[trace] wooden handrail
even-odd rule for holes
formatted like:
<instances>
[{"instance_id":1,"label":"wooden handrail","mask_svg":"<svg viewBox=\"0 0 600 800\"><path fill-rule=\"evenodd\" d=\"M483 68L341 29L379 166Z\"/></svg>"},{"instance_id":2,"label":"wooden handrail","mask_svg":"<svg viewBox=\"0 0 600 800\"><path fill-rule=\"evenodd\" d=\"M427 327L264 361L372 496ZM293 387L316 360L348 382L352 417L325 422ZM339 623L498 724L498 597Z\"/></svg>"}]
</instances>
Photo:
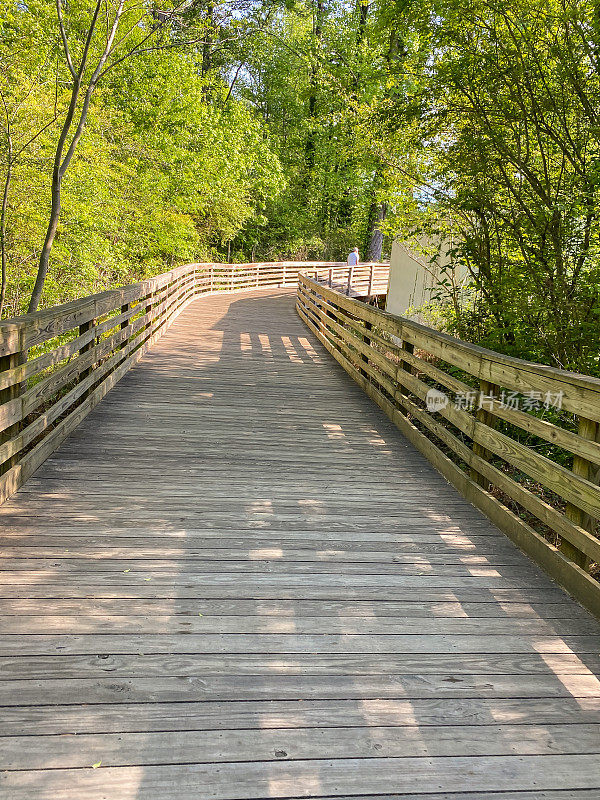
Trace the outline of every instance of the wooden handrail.
<instances>
[{"instance_id":1,"label":"wooden handrail","mask_svg":"<svg viewBox=\"0 0 600 800\"><path fill-rule=\"evenodd\" d=\"M260 288L296 286L300 269L308 270L317 278L345 268L341 262L288 262L241 264L200 263L184 265L145 281L97 294L0 323L0 503L11 496L128 370L166 330L187 305L200 295Z\"/></svg>"},{"instance_id":2,"label":"wooden handrail","mask_svg":"<svg viewBox=\"0 0 600 800\"><path fill-rule=\"evenodd\" d=\"M316 276L307 271L299 276L297 309L300 316L343 367L446 478L587 607L600 616L600 583L588 573L591 562L600 563L600 541L595 534L600 518L600 379L516 359L460 340L407 319L374 308L329 287L328 275ZM574 415L575 425L569 425L557 407ZM553 458L538 452L544 442L551 446ZM547 405L549 419L538 413L537 405ZM524 440L524 434L536 437L535 446Z\"/></svg>"}]
</instances>

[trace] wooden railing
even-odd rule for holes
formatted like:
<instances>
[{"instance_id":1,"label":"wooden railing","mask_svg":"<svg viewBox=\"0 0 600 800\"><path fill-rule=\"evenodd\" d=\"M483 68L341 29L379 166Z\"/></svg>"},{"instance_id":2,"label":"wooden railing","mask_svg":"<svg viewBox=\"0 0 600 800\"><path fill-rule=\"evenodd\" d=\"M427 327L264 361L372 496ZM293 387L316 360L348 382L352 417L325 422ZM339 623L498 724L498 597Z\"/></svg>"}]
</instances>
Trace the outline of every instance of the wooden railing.
<instances>
[{"instance_id":1,"label":"wooden railing","mask_svg":"<svg viewBox=\"0 0 600 800\"><path fill-rule=\"evenodd\" d=\"M353 297L373 297L387 294L389 278L389 264L369 262L351 267L340 264L326 268L322 266L318 267L314 270L307 269L305 274L326 283L329 287Z\"/></svg>"},{"instance_id":2,"label":"wooden railing","mask_svg":"<svg viewBox=\"0 0 600 800\"><path fill-rule=\"evenodd\" d=\"M597 535L600 516L600 490L597 483L600 469L600 380L516 359L456 339L412 321L379 310L330 289L322 275L307 272L299 278L297 312L335 358L425 456L463 494L585 606L600 616L600 585L594 577L600 562L600 541Z\"/></svg>"},{"instance_id":3,"label":"wooden railing","mask_svg":"<svg viewBox=\"0 0 600 800\"><path fill-rule=\"evenodd\" d=\"M309 269L313 275L323 278L344 266L336 262L277 262L245 264L189 264L137 284L104 292L43 311L0 323L0 503L10 496L35 470L128 370L166 330L188 303L202 294L267 287L296 286L299 269Z\"/></svg>"}]
</instances>

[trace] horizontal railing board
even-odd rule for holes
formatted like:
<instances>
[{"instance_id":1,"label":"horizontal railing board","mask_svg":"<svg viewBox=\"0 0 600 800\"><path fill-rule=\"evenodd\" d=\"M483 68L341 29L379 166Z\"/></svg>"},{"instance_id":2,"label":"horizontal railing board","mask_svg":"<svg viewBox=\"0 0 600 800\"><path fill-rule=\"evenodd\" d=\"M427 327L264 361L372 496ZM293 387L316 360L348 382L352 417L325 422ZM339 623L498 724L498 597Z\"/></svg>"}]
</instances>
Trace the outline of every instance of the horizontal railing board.
<instances>
[{"instance_id":1,"label":"horizontal railing board","mask_svg":"<svg viewBox=\"0 0 600 800\"><path fill-rule=\"evenodd\" d=\"M492 414L551 443L600 465L600 443L583 438L568 430L560 428L547 421L530 415L517 409L502 408L498 403L491 407L485 407ZM386 341L373 332L369 332L369 337L378 342L382 346L447 388L454 392L458 393L471 391L475 393L474 402L476 407L483 393L453 376L447 374L425 360L421 359L393 344ZM341 315L348 323L352 320L346 315ZM396 375L402 370L399 366L396 371Z\"/></svg>"},{"instance_id":2,"label":"horizontal railing board","mask_svg":"<svg viewBox=\"0 0 600 800\"><path fill-rule=\"evenodd\" d=\"M131 285L113 289L0 323L0 356L5 356L5 369L0 372L0 390L4 390L6 399L0 406L0 478L0 502L9 497L77 425L91 409L162 334L181 311L197 297L222 291L235 292L258 288L296 286L300 270L307 269L316 276L348 275L348 267L341 262L301 262L287 261L243 264L194 263L180 266L166 273ZM389 270L386 265L366 264L357 269L356 281L367 286L386 281Z\"/></svg>"},{"instance_id":3,"label":"horizontal railing board","mask_svg":"<svg viewBox=\"0 0 600 800\"><path fill-rule=\"evenodd\" d=\"M563 408L574 413L588 416L600 422L600 379L547 366L504 355L458 339L415 322L378 309L366 307L359 301L342 295L330 289L322 282L317 284L319 293L326 299L333 299L343 309L361 315L361 306L363 306L362 319L395 336L427 351L445 361L463 369L479 379L483 379L518 392L537 391L564 391Z\"/></svg>"},{"instance_id":4,"label":"horizontal railing board","mask_svg":"<svg viewBox=\"0 0 600 800\"><path fill-rule=\"evenodd\" d=\"M598 487L523 445L513 441L507 436L480 422L466 412L449 407L440 409L439 413L474 441L487 447L513 465L518 467L534 478L544 471L546 485L594 516L600 516L600 506L598 502ZM366 355L381 368L386 369L385 359L378 354L341 326L336 324L320 311L319 313L324 321L350 340L359 353ZM392 367L389 371L401 383L423 401L430 387L414 376L396 367ZM402 396L391 382L376 373L366 364L361 364L360 369L366 371L396 399L402 402Z\"/></svg>"},{"instance_id":5,"label":"horizontal railing board","mask_svg":"<svg viewBox=\"0 0 600 800\"><path fill-rule=\"evenodd\" d=\"M478 385L475 389L419 355L423 351L470 374L477 381L483 380L518 391L543 390L556 394L563 391L563 406L586 419L600 419L600 380L512 358L460 341L422 325L371 307L329 287L325 278L315 281L308 272L299 277L297 311L335 358L451 482L578 599L599 615L600 611L600 584L583 569L559 550L449 458L436 442L442 442L462 463L563 538L590 561L600 561L600 540L576 518L553 506L509 473L488 462L491 453L559 496L576 509L596 519L600 518L600 489L587 473L568 469L494 427L492 415L557 446L588 464L600 464L600 443L517 409L490 408L490 417L480 417L450 404L433 414L417 404L424 401L431 386L414 374L419 372L453 392L472 391L477 401L484 393ZM415 353L403 348L402 343L413 345ZM415 420L424 430L417 429L411 420Z\"/></svg>"}]
</instances>

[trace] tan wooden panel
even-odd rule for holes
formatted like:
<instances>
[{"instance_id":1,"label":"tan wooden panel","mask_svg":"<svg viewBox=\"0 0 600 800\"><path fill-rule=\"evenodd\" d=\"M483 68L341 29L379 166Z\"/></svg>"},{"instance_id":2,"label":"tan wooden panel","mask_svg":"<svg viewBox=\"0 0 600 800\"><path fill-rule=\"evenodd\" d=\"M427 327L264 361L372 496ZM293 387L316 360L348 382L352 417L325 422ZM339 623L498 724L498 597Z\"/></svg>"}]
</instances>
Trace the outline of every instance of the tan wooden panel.
<instances>
[{"instance_id":1,"label":"tan wooden panel","mask_svg":"<svg viewBox=\"0 0 600 800\"><path fill-rule=\"evenodd\" d=\"M11 800L51 797L169 800L190 798L355 797L400 796L444 800L538 800L558 789L575 800L597 786L600 691L597 624L434 471L429 464L332 360L293 312L294 292L279 289L204 296L174 319L177 306L188 301L185 289L140 335L151 339L173 324L0 512L4 531L1 577L22 582L3 585L0 601L0 765L4 794Z\"/></svg>"},{"instance_id":2,"label":"tan wooden panel","mask_svg":"<svg viewBox=\"0 0 600 800\"><path fill-rule=\"evenodd\" d=\"M593 609L596 614L600 613L600 588L599 583L576 564L558 552L556 548L508 508L474 482L406 417L375 385L382 380L378 376L375 384L363 377L361 370L353 360L346 357L338 343L334 344L319 328L309 316L299 302L297 306L298 313L338 362L394 422L407 437L456 488L495 522L521 547L535 558L555 578L589 608ZM406 373L405 381L419 381ZM474 420L469 418L471 428Z\"/></svg>"},{"instance_id":3,"label":"tan wooden panel","mask_svg":"<svg viewBox=\"0 0 600 800\"><path fill-rule=\"evenodd\" d=\"M582 702L597 697L597 681L594 675L572 674L560 681L543 675L524 676L466 675L453 682L452 674L429 675L425 679L420 676L362 675L357 679L357 675L264 675L259 679L254 675L217 675L197 677L150 676L137 678L106 676L90 678L0 681L0 698L3 707L77 704L112 704L125 701L133 703L224 702L291 700L406 699L496 698L545 698L549 703L555 698L571 698Z\"/></svg>"},{"instance_id":4,"label":"tan wooden panel","mask_svg":"<svg viewBox=\"0 0 600 800\"><path fill-rule=\"evenodd\" d=\"M15 680L58 680L112 678L131 680L131 676L150 678L156 677L203 678L210 676L251 676L260 683L272 675L330 676L352 676L360 687L364 675L434 675L447 677L448 656L443 654L286 654L284 658L276 654L215 654L194 652L182 654L123 654L15 656L1 658L0 680L10 684ZM546 654L542 660L538 654L471 654L452 656L453 675L547 675L549 667L559 680L569 681L576 675L589 676L590 671L599 672L600 654L577 655L573 653Z\"/></svg>"},{"instance_id":5,"label":"tan wooden panel","mask_svg":"<svg viewBox=\"0 0 600 800\"><path fill-rule=\"evenodd\" d=\"M569 755L546 755L465 757L428 757L340 759L252 762L248 763L182 766L170 765L139 767L109 767L93 770L55 770L44 773L43 785L39 785L39 773L29 771L0 773L0 786L13 800L30 799L33 791L40 800L55 800L58 794L63 800L85 800L110 797L118 793L120 800L143 800L159 797L164 800L202 796L208 800L250 800L257 797L282 798L307 797L318 795L334 796L346 793L357 795L403 793L413 797L426 797L443 786L448 791L477 791L482 793L521 789L534 791L561 789L566 791L577 790L600 785L600 764L593 754Z\"/></svg>"},{"instance_id":6,"label":"tan wooden panel","mask_svg":"<svg viewBox=\"0 0 600 800\"><path fill-rule=\"evenodd\" d=\"M267 760L292 761L321 758L324 752L330 758L406 757L412 756L537 755L563 753L585 753L596 746L600 730L598 725L557 725L545 727L489 725L482 736L481 728L474 726L431 727L425 736L416 736L414 727L397 728L392 738L389 729L381 727L357 729L329 729L299 728L284 735L276 730L238 731L233 737L230 731L201 731L115 734L39 737L7 737L0 740L0 770L68 768L88 768L100 759L104 768L114 766L198 763L199 758L205 763L249 762Z\"/></svg>"},{"instance_id":7,"label":"tan wooden panel","mask_svg":"<svg viewBox=\"0 0 600 800\"><path fill-rule=\"evenodd\" d=\"M252 615L250 607L245 616L208 614L204 603L200 602L195 605L203 609L191 615L179 615L174 619L171 615L155 616L135 615L131 603L129 615L99 614L79 617L52 615L21 615L0 616L0 629L5 634L65 634L138 633L167 634L171 633L198 634L238 633L243 634L259 633L308 634L384 634L441 636L456 633L463 635L478 634L482 626L480 619L450 618L431 620L420 618L401 618L385 615L381 617L307 616ZM551 620L524 620L511 618L488 618L486 624L487 636L522 634L543 636L600 635L600 626L585 619Z\"/></svg>"},{"instance_id":8,"label":"tan wooden panel","mask_svg":"<svg viewBox=\"0 0 600 800\"><path fill-rule=\"evenodd\" d=\"M476 419L468 413L450 405L438 411L472 439L488 448L532 477L582 508L595 517L600 517L600 491L597 486L521 444ZM339 336L342 342L339 346L346 357L357 358L348 344L358 353L368 356L377 367L392 375L420 398L424 399L429 389L428 385L391 363L364 343L348 329L329 319L320 309L316 308L311 312L333 329ZM393 397L402 403L402 394L396 388L393 382L369 365L361 364L359 368L365 371Z\"/></svg>"},{"instance_id":9,"label":"tan wooden panel","mask_svg":"<svg viewBox=\"0 0 600 800\"><path fill-rule=\"evenodd\" d=\"M236 599L221 599L172 597L131 600L116 597L106 598L54 599L51 605L54 614L63 616L138 617L170 616L174 627L178 625L180 617L191 616L229 615L246 617L259 616L289 619L305 616L339 616L355 618L365 617L377 620L390 616L401 617L412 623L424 619L437 621L441 625L449 619L480 620L477 624L483 625L482 619L515 622L515 631L519 626L519 620L530 620L550 624L557 633L565 633L567 622L592 624L589 614L573 601L565 597L561 602L532 604L524 602L489 602L431 601L361 600L277 599L265 600L248 598ZM17 599L3 598L0 602L0 612L7 617L13 615L18 617L49 616L42 603L32 598Z\"/></svg>"},{"instance_id":10,"label":"tan wooden panel","mask_svg":"<svg viewBox=\"0 0 600 800\"><path fill-rule=\"evenodd\" d=\"M449 363L462 368L476 377L521 392L532 390L556 392L558 388L563 391L563 406L566 410L600 421L600 379L528 362L464 342L415 322L372 308L302 277L301 282L343 309L401 339L406 340Z\"/></svg>"},{"instance_id":11,"label":"tan wooden panel","mask_svg":"<svg viewBox=\"0 0 600 800\"><path fill-rule=\"evenodd\" d=\"M111 704L17 707L5 708L0 718L0 735L47 734L51 735L93 733L209 730L289 730L299 728L365 728L383 726L390 728L390 736L394 736L398 727L412 727L417 735L431 726L466 725L481 725L483 737L488 725L507 725L600 724L600 700L596 698L577 699L567 698L514 698L374 699L210 702L164 703L128 703L123 697L119 703Z\"/></svg>"}]
</instances>

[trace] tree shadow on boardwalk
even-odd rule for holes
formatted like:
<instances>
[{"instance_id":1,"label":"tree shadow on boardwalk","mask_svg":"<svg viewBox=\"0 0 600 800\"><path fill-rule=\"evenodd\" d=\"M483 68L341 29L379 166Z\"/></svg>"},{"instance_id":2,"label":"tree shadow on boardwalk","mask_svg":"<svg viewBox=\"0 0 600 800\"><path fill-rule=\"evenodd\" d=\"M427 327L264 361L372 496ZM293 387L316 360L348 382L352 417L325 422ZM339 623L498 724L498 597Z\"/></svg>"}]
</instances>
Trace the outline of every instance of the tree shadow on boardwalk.
<instances>
[{"instance_id":1,"label":"tree shadow on boardwalk","mask_svg":"<svg viewBox=\"0 0 600 800\"><path fill-rule=\"evenodd\" d=\"M277 292L204 298L193 305L0 514L6 530L1 611L6 634L0 643L5 712L0 720L2 768L23 769L2 775L7 798L126 799L409 796L438 797L437 792L477 792L469 800L522 790L533 800L552 788L578 800L577 789L597 785L600 701L598 625L442 479L331 359L293 313L293 295Z\"/></svg>"}]
</instances>

